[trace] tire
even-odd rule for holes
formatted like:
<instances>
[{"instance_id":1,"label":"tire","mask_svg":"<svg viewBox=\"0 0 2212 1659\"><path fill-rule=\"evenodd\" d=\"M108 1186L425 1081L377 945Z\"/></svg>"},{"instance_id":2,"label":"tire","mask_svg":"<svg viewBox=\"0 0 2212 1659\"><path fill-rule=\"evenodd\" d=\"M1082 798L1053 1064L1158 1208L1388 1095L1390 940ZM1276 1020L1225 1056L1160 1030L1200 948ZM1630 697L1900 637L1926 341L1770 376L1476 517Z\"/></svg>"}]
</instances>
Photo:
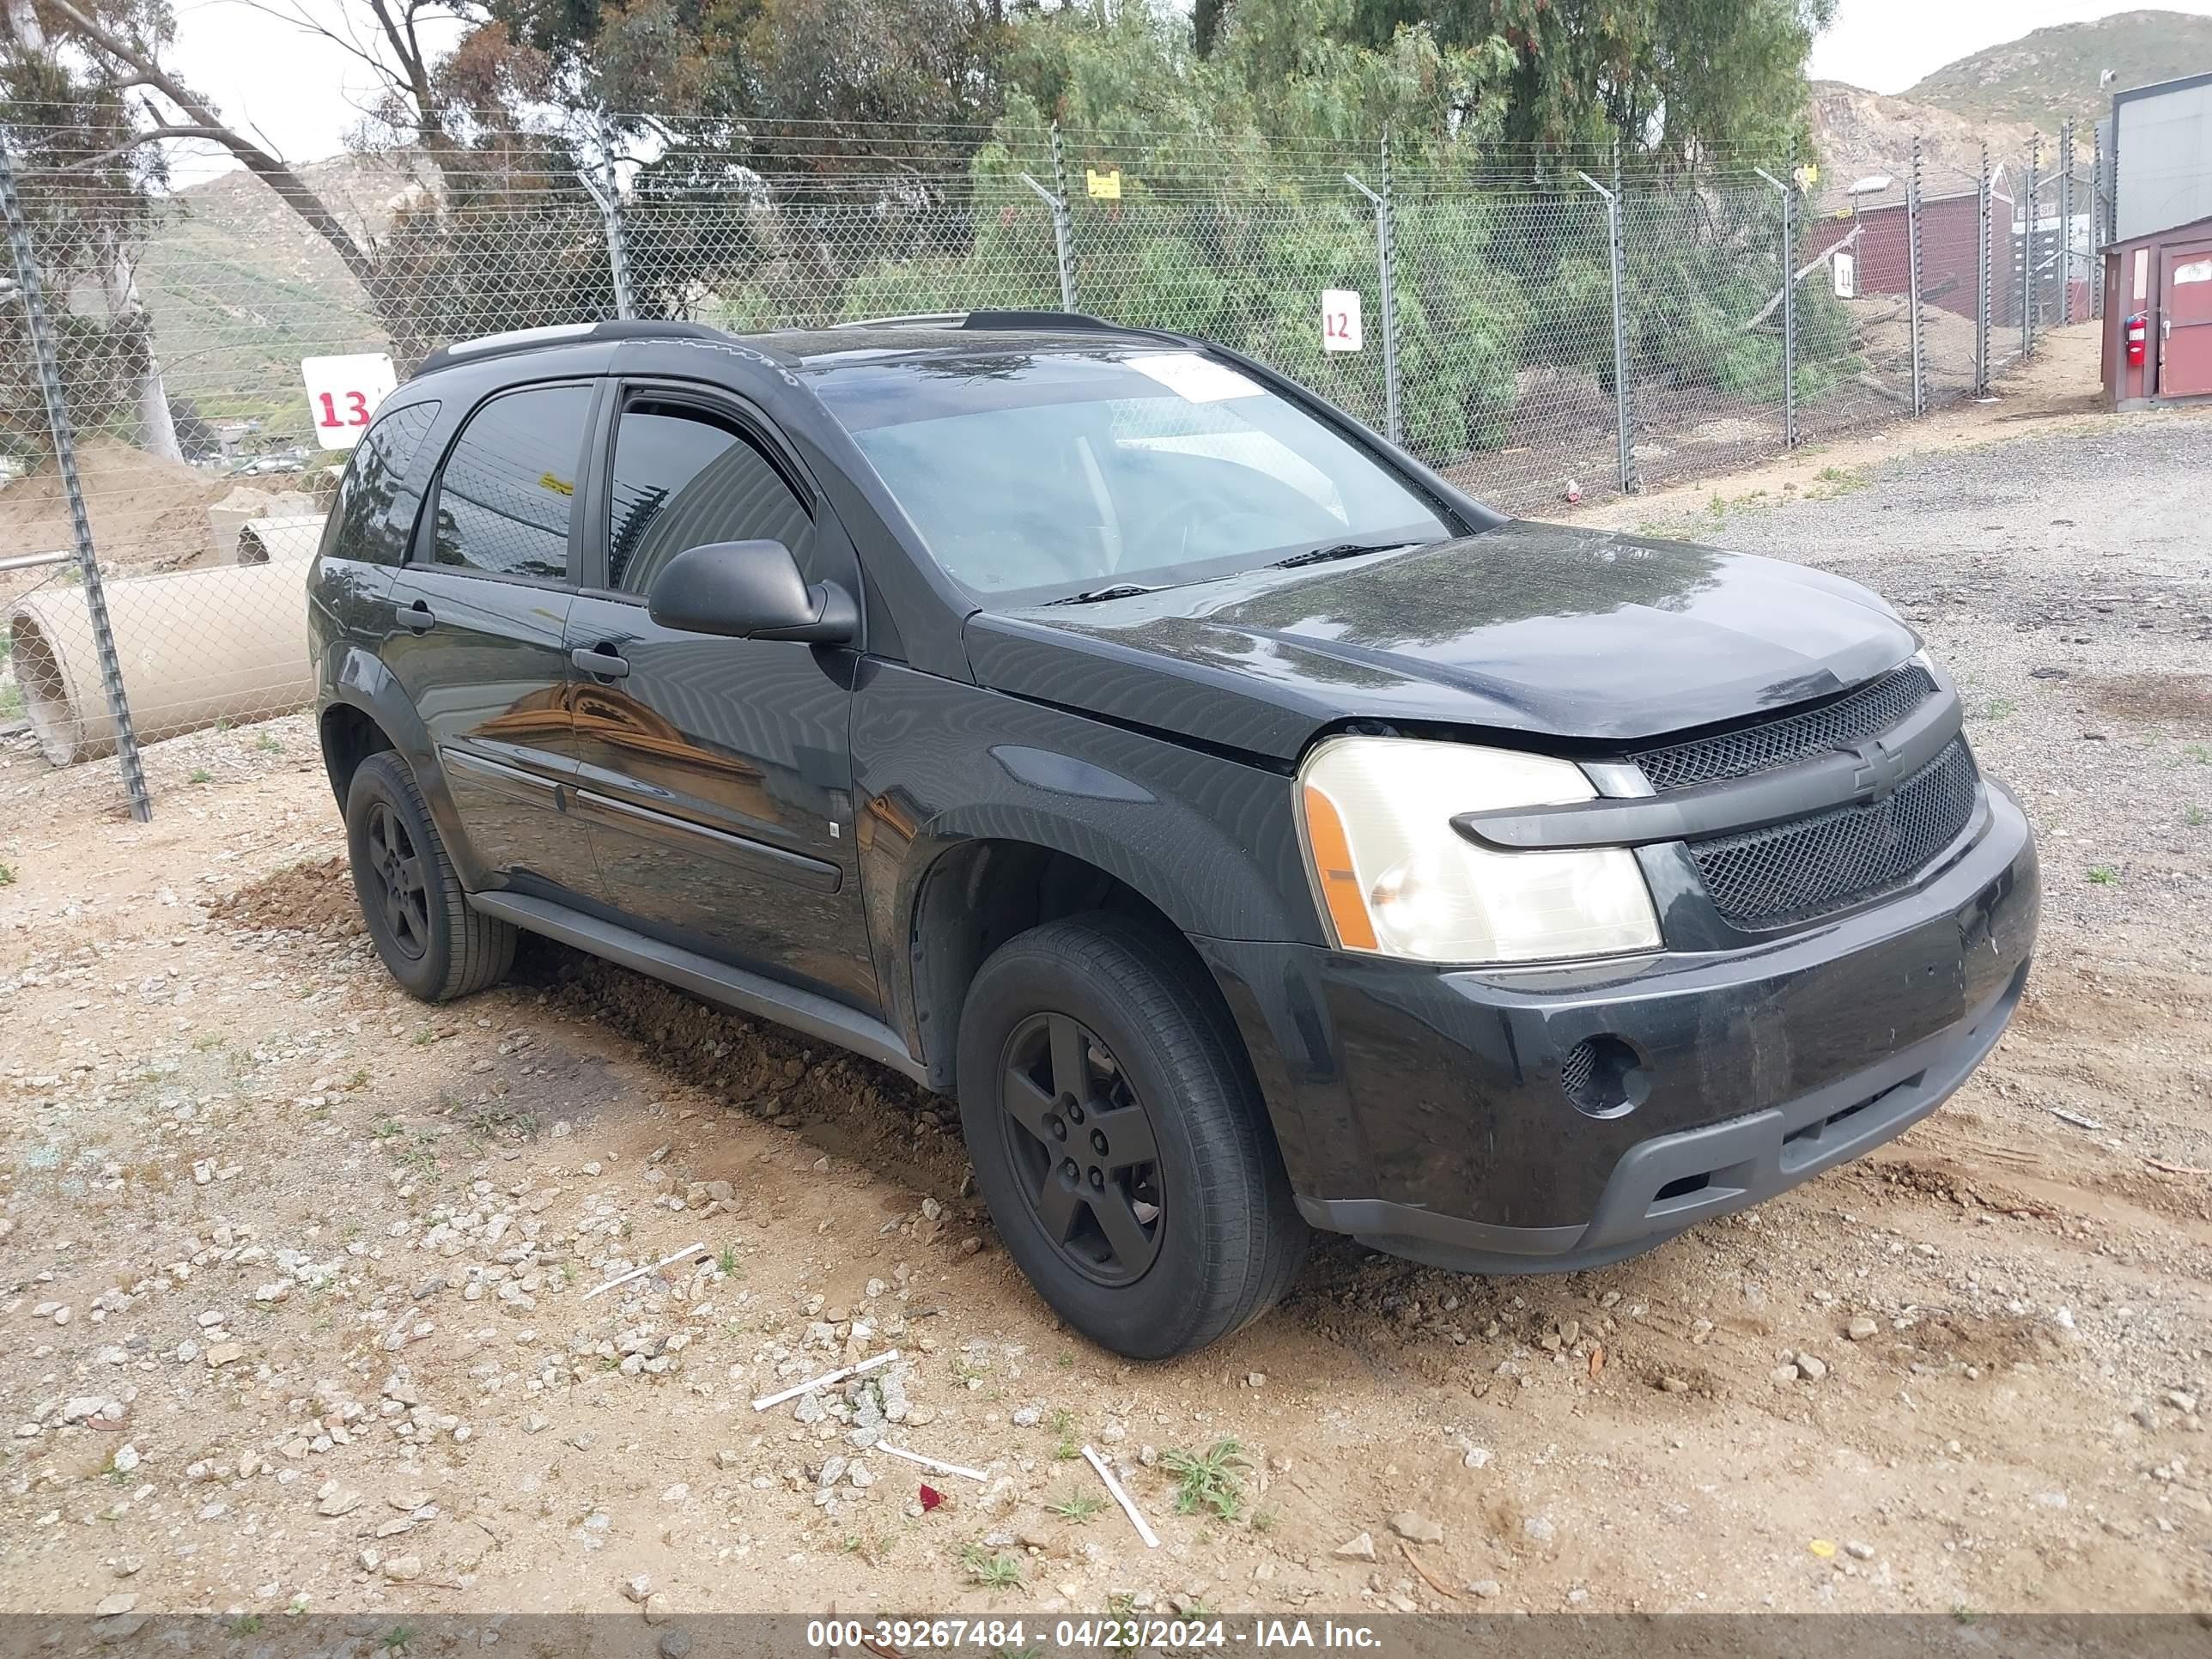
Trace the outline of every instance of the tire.
<instances>
[{"instance_id":1,"label":"tire","mask_svg":"<svg viewBox=\"0 0 2212 1659\"><path fill-rule=\"evenodd\" d=\"M980 1190L1012 1257L1066 1323L1103 1346L1132 1358L1158 1359L1199 1349L1237 1330L1272 1308L1295 1279L1310 1237L1296 1206L1243 1049L1216 988L1181 940L1118 915L1097 912L1048 923L1008 941L981 967L963 1007L957 1060L963 1129Z\"/></svg>"},{"instance_id":2,"label":"tire","mask_svg":"<svg viewBox=\"0 0 2212 1659\"><path fill-rule=\"evenodd\" d=\"M485 988L506 977L514 960L517 934L513 926L471 908L410 769L396 753L385 750L362 762L349 788L345 814L351 872L368 932L388 971L409 993L426 1001L442 1002Z\"/></svg>"}]
</instances>

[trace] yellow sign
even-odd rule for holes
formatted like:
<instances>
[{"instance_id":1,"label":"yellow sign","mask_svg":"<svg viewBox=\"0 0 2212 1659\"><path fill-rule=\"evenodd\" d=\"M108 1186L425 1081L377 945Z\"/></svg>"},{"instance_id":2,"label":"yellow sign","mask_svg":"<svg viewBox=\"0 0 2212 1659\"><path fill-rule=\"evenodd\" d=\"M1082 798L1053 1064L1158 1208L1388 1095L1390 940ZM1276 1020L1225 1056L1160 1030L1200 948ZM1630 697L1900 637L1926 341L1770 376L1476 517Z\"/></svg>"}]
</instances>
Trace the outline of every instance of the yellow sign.
<instances>
[{"instance_id":1,"label":"yellow sign","mask_svg":"<svg viewBox=\"0 0 2212 1659\"><path fill-rule=\"evenodd\" d=\"M1121 180L1120 169L1113 167L1103 171L1085 167L1085 178L1088 194L1094 198L1120 200L1121 194Z\"/></svg>"},{"instance_id":2,"label":"yellow sign","mask_svg":"<svg viewBox=\"0 0 2212 1659\"><path fill-rule=\"evenodd\" d=\"M1795 171L1794 179L1801 191L1809 191L1820 178L1820 170L1817 165L1809 162L1800 165Z\"/></svg>"},{"instance_id":3,"label":"yellow sign","mask_svg":"<svg viewBox=\"0 0 2212 1659\"><path fill-rule=\"evenodd\" d=\"M549 471L542 475L539 481L541 487L564 495L573 495L574 489L573 482L563 480Z\"/></svg>"}]
</instances>

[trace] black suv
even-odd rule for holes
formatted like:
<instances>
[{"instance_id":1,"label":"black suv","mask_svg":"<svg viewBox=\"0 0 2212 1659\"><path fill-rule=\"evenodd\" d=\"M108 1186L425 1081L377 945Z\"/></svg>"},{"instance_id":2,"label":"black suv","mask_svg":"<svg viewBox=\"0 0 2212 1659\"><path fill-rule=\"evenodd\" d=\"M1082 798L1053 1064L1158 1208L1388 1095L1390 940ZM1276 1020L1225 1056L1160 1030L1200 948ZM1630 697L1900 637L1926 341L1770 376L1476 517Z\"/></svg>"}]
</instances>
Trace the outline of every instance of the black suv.
<instances>
[{"instance_id":1,"label":"black suv","mask_svg":"<svg viewBox=\"0 0 2212 1659\"><path fill-rule=\"evenodd\" d=\"M1676 543L1504 520L1282 375L1214 345L1060 313L973 313L738 338L688 324L607 324L488 338L440 350L383 405L350 463L310 582L321 740L370 934L392 975L433 1001L496 982L526 928L866 1056L957 1098L978 1185L1012 1255L1068 1324L1125 1355L1174 1355L1236 1331L1285 1292L1315 1227L1421 1261L1476 1273L1576 1269L1616 1261L1893 1137L1948 1097L1996 1042L2022 993L2039 902L2032 834L2014 799L1977 772L1953 686L1880 599L1818 571Z\"/></svg>"}]
</instances>

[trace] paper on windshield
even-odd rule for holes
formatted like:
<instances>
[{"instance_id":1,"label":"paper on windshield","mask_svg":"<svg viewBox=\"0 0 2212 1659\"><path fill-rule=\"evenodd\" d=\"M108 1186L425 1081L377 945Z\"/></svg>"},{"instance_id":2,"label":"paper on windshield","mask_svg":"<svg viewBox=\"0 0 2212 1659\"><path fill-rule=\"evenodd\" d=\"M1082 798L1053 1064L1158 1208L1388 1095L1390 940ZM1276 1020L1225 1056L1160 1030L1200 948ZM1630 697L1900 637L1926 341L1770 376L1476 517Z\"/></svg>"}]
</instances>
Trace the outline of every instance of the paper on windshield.
<instances>
[{"instance_id":1,"label":"paper on windshield","mask_svg":"<svg viewBox=\"0 0 2212 1659\"><path fill-rule=\"evenodd\" d=\"M1190 352L1137 355L1125 360L1127 367L1148 376L1190 403L1207 403L1263 394L1266 389L1236 370Z\"/></svg>"}]
</instances>

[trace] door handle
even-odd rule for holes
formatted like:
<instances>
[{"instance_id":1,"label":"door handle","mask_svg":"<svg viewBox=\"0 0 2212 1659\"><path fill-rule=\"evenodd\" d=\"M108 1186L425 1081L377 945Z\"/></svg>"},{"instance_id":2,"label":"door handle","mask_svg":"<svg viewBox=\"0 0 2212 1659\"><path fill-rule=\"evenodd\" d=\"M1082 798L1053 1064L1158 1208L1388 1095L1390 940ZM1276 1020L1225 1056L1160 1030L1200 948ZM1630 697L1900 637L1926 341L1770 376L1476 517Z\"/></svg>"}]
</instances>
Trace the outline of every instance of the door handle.
<instances>
[{"instance_id":1,"label":"door handle","mask_svg":"<svg viewBox=\"0 0 2212 1659\"><path fill-rule=\"evenodd\" d=\"M629 663L606 646L589 648L577 647L571 650L571 663L580 670L601 678L614 679L627 677L630 671Z\"/></svg>"},{"instance_id":2,"label":"door handle","mask_svg":"<svg viewBox=\"0 0 2212 1659\"><path fill-rule=\"evenodd\" d=\"M425 601L418 598L398 611L399 620L411 630L418 635L428 631L436 622L435 615Z\"/></svg>"}]
</instances>

